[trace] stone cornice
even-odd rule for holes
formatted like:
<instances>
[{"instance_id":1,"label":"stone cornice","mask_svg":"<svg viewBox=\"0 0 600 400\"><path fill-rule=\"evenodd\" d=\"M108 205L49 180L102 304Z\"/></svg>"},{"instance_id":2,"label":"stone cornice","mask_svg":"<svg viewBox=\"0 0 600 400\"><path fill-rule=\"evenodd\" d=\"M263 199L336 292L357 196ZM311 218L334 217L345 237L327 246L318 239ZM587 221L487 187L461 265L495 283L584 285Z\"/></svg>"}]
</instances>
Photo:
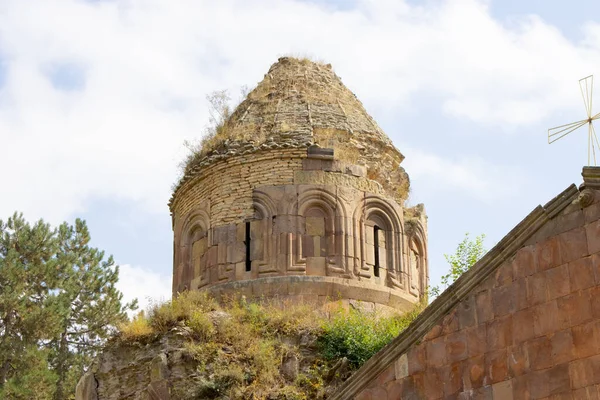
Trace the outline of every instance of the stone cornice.
<instances>
[{"instance_id":1,"label":"stone cornice","mask_svg":"<svg viewBox=\"0 0 600 400\"><path fill-rule=\"evenodd\" d=\"M467 272L458 279L425 309L417 319L397 337L363 365L333 396L330 400L347 400L352 399L357 395L387 367L395 361L413 345L417 342L478 285L487 278L504 262L514 256L530 237L551 219L578 198L579 192L575 185L571 185L544 206L538 206L514 228L478 262ZM590 171L587 166L584 170L584 181L587 176L586 187L589 180L600 178L599 170Z\"/></svg>"},{"instance_id":2,"label":"stone cornice","mask_svg":"<svg viewBox=\"0 0 600 400\"><path fill-rule=\"evenodd\" d=\"M586 188L595 189L600 189L600 167L584 167L582 173L582 174L584 180L584 184Z\"/></svg>"}]
</instances>

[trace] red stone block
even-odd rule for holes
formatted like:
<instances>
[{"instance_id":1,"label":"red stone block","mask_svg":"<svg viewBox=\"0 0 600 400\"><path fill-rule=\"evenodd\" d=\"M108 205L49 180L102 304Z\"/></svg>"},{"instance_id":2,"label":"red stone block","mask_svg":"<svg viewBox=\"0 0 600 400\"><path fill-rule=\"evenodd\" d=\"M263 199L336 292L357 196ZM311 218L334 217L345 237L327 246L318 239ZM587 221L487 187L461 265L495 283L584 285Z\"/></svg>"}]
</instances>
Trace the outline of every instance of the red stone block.
<instances>
[{"instance_id":1,"label":"red stone block","mask_svg":"<svg viewBox=\"0 0 600 400\"><path fill-rule=\"evenodd\" d=\"M531 398L534 399L541 399L550 395L550 390L548 368L547 370L535 371L525 376L529 376L529 380L528 384Z\"/></svg>"},{"instance_id":2,"label":"red stone block","mask_svg":"<svg viewBox=\"0 0 600 400\"><path fill-rule=\"evenodd\" d=\"M395 363L392 363L381 373L378 376L369 386L370 387L374 387L383 386L388 382L395 380Z\"/></svg>"},{"instance_id":3,"label":"red stone block","mask_svg":"<svg viewBox=\"0 0 600 400\"><path fill-rule=\"evenodd\" d=\"M512 319L513 323L512 333L513 337L513 343L515 344L522 343L534 337L534 314L532 308L528 308L521 311L519 311L514 314Z\"/></svg>"},{"instance_id":4,"label":"red stone block","mask_svg":"<svg viewBox=\"0 0 600 400\"><path fill-rule=\"evenodd\" d=\"M592 256L587 257L568 263L571 290L574 291L586 289L594 285L595 279L594 272L592 266Z\"/></svg>"},{"instance_id":5,"label":"red stone block","mask_svg":"<svg viewBox=\"0 0 600 400\"><path fill-rule=\"evenodd\" d=\"M492 289L492 305L494 314L496 317L501 316L515 312L516 308L517 296L517 285L511 284Z\"/></svg>"},{"instance_id":6,"label":"red stone block","mask_svg":"<svg viewBox=\"0 0 600 400\"><path fill-rule=\"evenodd\" d=\"M479 388L483 385L486 373L485 366L485 355L479 355L481 356L474 357L464 361L461 363L462 369L463 390L475 389Z\"/></svg>"},{"instance_id":7,"label":"red stone block","mask_svg":"<svg viewBox=\"0 0 600 400\"><path fill-rule=\"evenodd\" d=\"M512 315L508 315L503 317L497 318L487 323L486 331L487 337L487 350L496 350L504 348L511 344L512 344Z\"/></svg>"},{"instance_id":8,"label":"red stone block","mask_svg":"<svg viewBox=\"0 0 600 400\"><path fill-rule=\"evenodd\" d=\"M442 326L442 335L446 335L455 332L459 329L459 324L458 317L457 308L455 307L443 318L441 326Z\"/></svg>"},{"instance_id":9,"label":"red stone block","mask_svg":"<svg viewBox=\"0 0 600 400\"><path fill-rule=\"evenodd\" d=\"M534 332L536 336L544 335L560 329L559 322L557 305L556 300L552 300L552 301L538 305L533 308L534 316Z\"/></svg>"},{"instance_id":10,"label":"red stone block","mask_svg":"<svg viewBox=\"0 0 600 400\"><path fill-rule=\"evenodd\" d=\"M589 293L589 297L591 309L592 314L593 318L599 319L600 317L600 286L596 286L591 288L584 292L585 293Z\"/></svg>"},{"instance_id":11,"label":"red stone block","mask_svg":"<svg viewBox=\"0 0 600 400\"><path fill-rule=\"evenodd\" d=\"M509 284L513 281L513 267L512 262L506 262L497 268L494 277L494 287L498 287L503 286Z\"/></svg>"},{"instance_id":12,"label":"red stone block","mask_svg":"<svg viewBox=\"0 0 600 400\"><path fill-rule=\"evenodd\" d=\"M436 338L439 337L442 331L442 327L441 324L437 324L425 335L423 339L424 341L428 341Z\"/></svg>"},{"instance_id":13,"label":"red stone block","mask_svg":"<svg viewBox=\"0 0 600 400\"><path fill-rule=\"evenodd\" d=\"M489 379L491 384L499 382L508 379L508 372L507 353L506 349L500 349L502 350L493 351L485 354L486 374Z\"/></svg>"},{"instance_id":14,"label":"red stone block","mask_svg":"<svg viewBox=\"0 0 600 400\"><path fill-rule=\"evenodd\" d=\"M516 300L515 299L516 306L516 310L522 310L530 306L528 299L528 295L527 278L521 278L514 281L515 288L515 292Z\"/></svg>"},{"instance_id":15,"label":"red stone block","mask_svg":"<svg viewBox=\"0 0 600 400\"><path fill-rule=\"evenodd\" d=\"M479 324L484 323L491 320L494 316L492 307L491 292L490 290L486 290L481 292L476 295L476 308L477 320Z\"/></svg>"},{"instance_id":16,"label":"red stone block","mask_svg":"<svg viewBox=\"0 0 600 400\"><path fill-rule=\"evenodd\" d=\"M583 388L577 389L572 392L573 399L576 400L582 399L591 400L600 400L600 396L598 390L598 385L592 385L594 386L590 386Z\"/></svg>"},{"instance_id":17,"label":"red stone block","mask_svg":"<svg viewBox=\"0 0 600 400\"><path fill-rule=\"evenodd\" d=\"M447 360L449 363L453 363L464 360L468 357L467 340L467 336L464 331L459 331L446 336L446 348Z\"/></svg>"},{"instance_id":18,"label":"red stone block","mask_svg":"<svg viewBox=\"0 0 600 400\"><path fill-rule=\"evenodd\" d=\"M561 263L567 263L579 259L588 255L588 242L586 236L586 228L580 227L569 231L559 235L559 246L561 258Z\"/></svg>"},{"instance_id":19,"label":"red stone block","mask_svg":"<svg viewBox=\"0 0 600 400\"><path fill-rule=\"evenodd\" d=\"M557 299L558 316L560 328L565 328L581 324L592 319L592 306L590 300L590 294L589 290L581 292L576 292L567 296Z\"/></svg>"},{"instance_id":20,"label":"red stone block","mask_svg":"<svg viewBox=\"0 0 600 400\"><path fill-rule=\"evenodd\" d=\"M388 396L387 392L384 388L380 387L377 388L371 389L371 395L373 400L388 400Z\"/></svg>"},{"instance_id":21,"label":"red stone block","mask_svg":"<svg viewBox=\"0 0 600 400\"><path fill-rule=\"evenodd\" d=\"M548 301L548 293L546 279L546 275L545 271L541 271L531 276L527 279L528 301L529 305L534 305L542 303Z\"/></svg>"},{"instance_id":22,"label":"red stone block","mask_svg":"<svg viewBox=\"0 0 600 400\"><path fill-rule=\"evenodd\" d=\"M553 268L561 264L560 254L559 249L559 242L557 237L552 237L550 238L538 243L536 248L537 258L537 271L542 271L548 269Z\"/></svg>"},{"instance_id":23,"label":"red stone block","mask_svg":"<svg viewBox=\"0 0 600 400\"><path fill-rule=\"evenodd\" d=\"M388 399L389 400L399 400L402 398L403 388L403 384L404 380L397 380L389 382L386 386L386 388Z\"/></svg>"},{"instance_id":24,"label":"red stone block","mask_svg":"<svg viewBox=\"0 0 600 400\"><path fill-rule=\"evenodd\" d=\"M587 387L591 385L595 384L594 379L594 371L591 360L589 358L585 359L581 359L575 360L569 363L569 368L570 384L571 388L575 389Z\"/></svg>"},{"instance_id":25,"label":"red stone block","mask_svg":"<svg viewBox=\"0 0 600 400\"><path fill-rule=\"evenodd\" d=\"M448 366L443 367L440 371L440 377L443 383L443 394L444 398L456 397L456 396L462 389L462 376L461 363L455 363Z\"/></svg>"},{"instance_id":26,"label":"red stone block","mask_svg":"<svg viewBox=\"0 0 600 400\"><path fill-rule=\"evenodd\" d=\"M536 272L536 245L531 245L521 249L517 252L512 264L513 266L513 276L515 280L521 278L532 275Z\"/></svg>"},{"instance_id":27,"label":"red stone block","mask_svg":"<svg viewBox=\"0 0 600 400\"><path fill-rule=\"evenodd\" d=\"M467 339L467 344L468 356L471 357L477 356L485 353L487 346L487 324L480 324L480 325L473 327L465 329L464 333Z\"/></svg>"},{"instance_id":28,"label":"red stone block","mask_svg":"<svg viewBox=\"0 0 600 400\"><path fill-rule=\"evenodd\" d=\"M550 367L553 365L552 354L552 345L550 340L547 336L543 336L538 338L528 341L526 345L527 352L529 357L529 361L531 369L535 371L545 369Z\"/></svg>"},{"instance_id":29,"label":"red stone block","mask_svg":"<svg viewBox=\"0 0 600 400\"><path fill-rule=\"evenodd\" d=\"M513 398L521 400L530 400L531 398L529 387L530 379L533 373L528 373L530 374L523 375L513 379L512 381L513 391Z\"/></svg>"},{"instance_id":30,"label":"red stone block","mask_svg":"<svg viewBox=\"0 0 600 400\"><path fill-rule=\"evenodd\" d=\"M564 296L570 293L570 284L568 264L564 264L564 265L551 269L546 272L546 282L549 300Z\"/></svg>"},{"instance_id":31,"label":"red stone block","mask_svg":"<svg viewBox=\"0 0 600 400\"><path fill-rule=\"evenodd\" d=\"M574 351L574 356L577 358L585 358L594 355L598 353L598 346L595 337L595 329L596 321L590 321L590 322L580 325L572 327L572 332Z\"/></svg>"},{"instance_id":32,"label":"red stone block","mask_svg":"<svg viewBox=\"0 0 600 400\"><path fill-rule=\"evenodd\" d=\"M426 348L428 367L431 366L438 367L443 365L447 363L446 351L445 342L445 337L440 337L425 343Z\"/></svg>"},{"instance_id":33,"label":"red stone block","mask_svg":"<svg viewBox=\"0 0 600 400\"><path fill-rule=\"evenodd\" d=\"M600 220L600 202L591 205L587 207L583 210L584 214L585 222L587 223L592 222L598 220Z\"/></svg>"},{"instance_id":34,"label":"red stone block","mask_svg":"<svg viewBox=\"0 0 600 400\"><path fill-rule=\"evenodd\" d=\"M600 252L600 220L586 224L585 230L587 237L587 245L590 255L595 253Z\"/></svg>"},{"instance_id":35,"label":"red stone block","mask_svg":"<svg viewBox=\"0 0 600 400\"><path fill-rule=\"evenodd\" d=\"M423 345L414 346L408 350L407 354L408 362L408 373L411 375L417 372L420 372L424 370L426 365L426 351L425 344L421 344Z\"/></svg>"},{"instance_id":36,"label":"red stone block","mask_svg":"<svg viewBox=\"0 0 600 400\"><path fill-rule=\"evenodd\" d=\"M553 367L546 371L545 370L549 384L549 389L550 395L554 395L564 393L570 391L570 386L569 369L568 364L560 364Z\"/></svg>"},{"instance_id":37,"label":"red stone block","mask_svg":"<svg viewBox=\"0 0 600 400\"><path fill-rule=\"evenodd\" d=\"M509 377L515 377L520 376L529 372L530 370L529 359L526 348L526 342L518 345L507 347L507 359L509 371Z\"/></svg>"},{"instance_id":38,"label":"red stone block","mask_svg":"<svg viewBox=\"0 0 600 400\"><path fill-rule=\"evenodd\" d=\"M591 255L592 259L592 266L594 274L595 280L596 285L600 285L600 253L596 253Z\"/></svg>"},{"instance_id":39,"label":"red stone block","mask_svg":"<svg viewBox=\"0 0 600 400\"><path fill-rule=\"evenodd\" d=\"M436 368L428 368L424 373L424 390L425 398L430 399L437 399L443 397L443 390L444 382L441 378L440 373L440 369Z\"/></svg>"},{"instance_id":40,"label":"red stone block","mask_svg":"<svg viewBox=\"0 0 600 400\"><path fill-rule=\"evenodd\" d=\"M571 329L567 329L562 331L556 332L554 335L550 336L552 351L551 355L553 364L558 364L567 363L574 359L574 346L572 334Z\"/></svg>"},{"instance_id":41,"label":"red stone block","mask_svg":"<svg viewBox=\"0 0 600 400\"><path fill-rule=\"evenodd\" d=\"M477 324L477 323L475 296L469 296L462 301L461 301L457 307L457 311L459 323L459 329L464 329L473 326Z\"/></svg>"}]
</instances>

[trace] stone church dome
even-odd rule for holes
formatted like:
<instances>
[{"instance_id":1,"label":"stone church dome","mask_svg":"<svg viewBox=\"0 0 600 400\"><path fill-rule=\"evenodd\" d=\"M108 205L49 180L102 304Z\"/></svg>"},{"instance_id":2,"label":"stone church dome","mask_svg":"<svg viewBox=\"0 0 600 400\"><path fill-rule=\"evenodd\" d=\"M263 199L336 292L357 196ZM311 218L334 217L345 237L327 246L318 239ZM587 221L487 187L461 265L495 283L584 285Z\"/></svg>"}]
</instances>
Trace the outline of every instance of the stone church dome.
<instances>
[{"instance_id":1,"label":"stone church dome","mask_svg":"<svg viewBox=\"0 0 600 400\"><path fill-rule=\"evenodd\" d=\"M428 278L426 248L426 219L422 206L405 209L404 204L409 188L408 176L400 165L404 158L350 90L346 88L330 66L306 60L283 57L271 67L263 79L237 107L215 136L204 141L203 147L190 163L169 204L173 218L174 240L173 293L191 289L207 289L216 294L235 293L253 297L260 296L303 299L322 303L340 298L346 301L358 300L374 306L405 308L423 296Z\"/></svg>"}]
</instances>

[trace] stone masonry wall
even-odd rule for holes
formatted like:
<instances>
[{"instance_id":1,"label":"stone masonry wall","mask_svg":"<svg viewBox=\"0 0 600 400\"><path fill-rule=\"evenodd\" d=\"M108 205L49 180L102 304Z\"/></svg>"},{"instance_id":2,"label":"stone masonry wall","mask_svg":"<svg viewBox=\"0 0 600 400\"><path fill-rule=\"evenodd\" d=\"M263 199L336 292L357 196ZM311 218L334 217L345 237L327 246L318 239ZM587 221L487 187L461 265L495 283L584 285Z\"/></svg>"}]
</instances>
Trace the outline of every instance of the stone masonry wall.
<instances>
[{"instance_id":1,"label":"stone masonry wall","mask_svg":"<svg viewBox=\"0 0 600 400\"><path fill-rule=\"evenodd\" d=\"M306 149L280 149L253 153L230 158L205 167L194 179L187 182L178 192L176 201L171 205L175 220L185 215L197 206L206 202L210 202L211 223L216 226L229 223L239 222L251 217L254 212L252 200L252 191L254 187L265 185L279 185L292 184L294 179L294 171L302 169L302 159L307 157ZM227 169L227 173L222 172Z\"/></svg>"},{"instance_id":2,"label":"stone masonry wall","mask_svg":"<svg viewBox=\"0 0 600 400\"><path fill-rule=\"evenodd\" d=\"M400 355L353 397L357 400L428 399L600 399L600 190L588 189L558 215L546 222L516 253L473 289L419 340ZM376 365L383 355L376 355L370 365ZM457 282L457 292L462 284Z\"/></svg>"}]
</instances>

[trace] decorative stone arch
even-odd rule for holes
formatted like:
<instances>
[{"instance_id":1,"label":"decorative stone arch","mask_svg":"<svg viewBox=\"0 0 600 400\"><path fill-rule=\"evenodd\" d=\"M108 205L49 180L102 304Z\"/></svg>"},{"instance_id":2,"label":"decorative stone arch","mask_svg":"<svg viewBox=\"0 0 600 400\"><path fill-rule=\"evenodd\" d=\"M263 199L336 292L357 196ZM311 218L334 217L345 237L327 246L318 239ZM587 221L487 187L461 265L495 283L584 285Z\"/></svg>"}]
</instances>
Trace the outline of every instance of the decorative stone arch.
<instances>
[{"instance_id":1,"label":"decorative stone arch","mask_svg":"<svg viewBox=\"0 0 600 400\"><path fill-rule=\"evenodd\" d=\"M205 207L196 209L189 213L175 229L175 264L177 267L174 278L173 286L178 291L182 291L186 289L196 289L209 283L209 277L206 254L211 242L210 217L207 205Z\"/></svg>"},{"instance_id":2,"label":"decorative stone arch","mask_svg":"<svg viewBox=\"0 0 600 400\"><path fill-rule=\"evenodd\" d=\"M324 260L324 270L315 274L322 275L347 275L347 265L345 256L348 246L346 235L347 229L347 206L327 187L300 188L297 200L288 207L288 214L297 218L296 222L300 228L297 232L295 241L290 234L290 253L295 254L288 264L288 269L298 270L312 267L306 263L308 258L312 258L311 262L315 264ZM308 274L314 273L306 270Z\"/></svg>"},{"instance_id":3,"label":"decorative stone arch","mask_svg":"<svg viewBox=\"0 0 600 400\"><path fill-rule=\"evenodd\" d=\"M409 291L417 296L422 297L425 295L428 278L427 241L425 228L419 220L411 220L406 222L407 230L408 247L407 256L407 270L409 279Z\"/></svg>"},{"instance_id":4,"label":"decorative stone arch","mask_svg":"<svg viewBox=\"0 0 600 400\"><path fill-rule=\"evenodd\" d=\"M253 194L254 216L254 220L246 222L251 224L250 234L251 244L250 253L252 268L259 267L259 273L269 273L279 271L276 256L273 251L274 246L273 229L273 220L276 216L277 212L277 206L273 200L268 194L258 190L254 190Z\"/></svg>"},{"instance_id":5,"label":"decorative stone arch","mask_svg":"<svg viewBox=\"0 0 600 400\"><path fill-rule=\"evenodd\" d=\"M367 195L359 204L354 213L354 246L355 250L354 265L354 274L367 278L376 275L375 264L378 258L381 275L385 274L385 278L381 277L381 282L390 287L402 288L403 261L402 263L404 229L402 225L402 220L396 208L386 200L374 195ZM376 235L380 235L379 239L380 243L376 243Z\"/></svg>"}]
</instances>

